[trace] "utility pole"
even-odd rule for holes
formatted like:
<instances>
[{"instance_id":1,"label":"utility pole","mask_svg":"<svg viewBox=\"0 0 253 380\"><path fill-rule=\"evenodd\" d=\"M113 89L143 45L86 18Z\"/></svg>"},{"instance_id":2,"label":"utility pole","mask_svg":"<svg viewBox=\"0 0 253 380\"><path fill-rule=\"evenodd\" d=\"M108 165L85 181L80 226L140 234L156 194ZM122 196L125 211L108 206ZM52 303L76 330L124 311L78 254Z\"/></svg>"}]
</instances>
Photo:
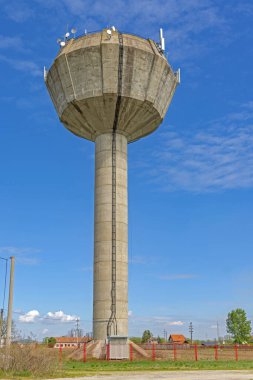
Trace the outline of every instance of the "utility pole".
<instances>
[{"instance_id":1,"label":"utility pole","mask_svg":"<svg viewBox=\"0 0 253 380\"><path fill-rule=\"evenodd\" d=\"M219 345L219 324L217 320L217 341Z\"/></svg>"},{"instance_id":2,"label":"utility pole","mask_svg":"<svg viewBox=\"0 0 253 380\"><path fill-rule=\"evenodd\" d=\"M0 347L2 347L2 337L3 333L2 335L3 320L3 314L4 310L5 309L1 308L0 313Z\"/></svg>"},{"instance_id":3,"label":"utility pole","mask_svg":"<svg viewBox=\"0 0 253 380\"><path fill-rule=\"evenodd\" d=\"M192 322L190 322L189 329L190 334L191 338L191 344L192 344L193 330L194 332L193 327L193 326Z\"/></svg>"},{"instance_id":4,"label":"utility pole","mask_svg":"<svg viewBox=\"0 0 253 380\"><path fill-rule=\"evenodd\" d=\"M164 334L164 337L166 343L167 341L167 332L164 328L164 332L163 330Z\"/></svg>"},{"instance_id":5,"label":"utility pole","mask_svg":"<svg viewBox=\"0 0 253 380\"><path fill-rule=\"evenodd\" d=\"M77 343L77 347L79 342L79 341L78 337L79 339L79 318L77 318L76 321L76 331Z\"/></svg>"},{"instance_id":6,"label":"utility pole","mask_svg":"<svg viewBox=\"0 0 253 380\"><path fill-rule=\"evenodd\" d=\"M6 345L7 347L10 346L11 342L11 334L12 320L12 316L13 298L13 294L14 276L14 269L15 259L13 255L11 258L10 256L11 262L10 276L9 291L8 312L7 319L7 324L6 341Z\"/></svg>"}]
</instances>

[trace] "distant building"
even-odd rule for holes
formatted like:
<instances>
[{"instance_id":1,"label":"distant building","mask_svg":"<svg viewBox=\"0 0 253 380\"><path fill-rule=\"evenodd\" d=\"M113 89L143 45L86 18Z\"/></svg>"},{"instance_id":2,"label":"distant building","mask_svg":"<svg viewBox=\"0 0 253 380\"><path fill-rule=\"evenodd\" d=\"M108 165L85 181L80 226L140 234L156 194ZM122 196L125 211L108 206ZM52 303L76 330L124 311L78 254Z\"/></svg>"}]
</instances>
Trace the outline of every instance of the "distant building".
<instances>
[{"instance_id":1,"label":"distant building","mask_svg":"<svg viewBox=\"0 0 253 380\"><path fill-rule=\"evenodd\" d=\"M203 346L210 347L214 347L220 343L216 341L204 341L200 344Z\"/></svg>"},{"instance_id":2,"label":"distant building","mask_svg":"<svg viewBox=\"0 0 253 380\"><path fill-rule=\"evenodd\" d=\"M188 342L184 336L185 335L174 334L172 336L171 334L168 341L169 343L178 344L183 344L188 343Z\"/></svg>"},{"instance_id":3,"label":"distant building","mask_svg":"<svg viewBox=\"0 0 253 380\"><path fill-rule=\"evenodd\" d=\"M66 348L71 348L80 347L84 345L84 343L87 343L92 340L90 337L82 337L78 338L74 337L55 337L56 341L54 348L61 348L59 347Z\"/></svg>"}]
</instances>

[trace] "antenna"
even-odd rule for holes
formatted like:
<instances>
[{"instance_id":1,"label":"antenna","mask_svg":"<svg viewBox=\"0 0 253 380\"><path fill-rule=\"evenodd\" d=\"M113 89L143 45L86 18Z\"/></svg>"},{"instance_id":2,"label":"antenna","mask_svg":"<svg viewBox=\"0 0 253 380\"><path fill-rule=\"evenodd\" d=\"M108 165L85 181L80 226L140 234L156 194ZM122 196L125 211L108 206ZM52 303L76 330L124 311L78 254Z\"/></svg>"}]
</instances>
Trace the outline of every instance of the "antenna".
<instances>
[{"instance_id":1,"label":"antenna","mask_svg":"<svg viewBox=\"0 0 253 380\"><path fill-rule=\"evenodd\" d=\"M63 47L67 44L66 43L65 41L61 41L60 44L61 47Z\"/></svg>"},{"instance_id":2,"label":"antenna","mask_svg":"<svg viewBox=\"0 0 253 380\"><path fill-rule=\"evenodd\" d=\"M85 29L84 34L87 35L87 29Z\"/></svg>"},{"instance_id":3,"label":"antenna","mask_svg":"<svg viewBox=\"0 0 253 380\"><path fill-rule=\"evenodd\" d=\"M181 72L180 67L175 74L176 76L177 83L180 84L181 82Z\"/></svg>"},{"instance_id":4,"label":"antenna","mask_svg":"<svg viewBox=\"0 0 253 380\"><path fill-rule=\"evenodd\" d=\"M116 31L116 30L115 26L113 26L110 28L114 31Z\"/></svg>"},{"instance_id":5,"label":"antenna","mask_svg":"<svg viewBox=\"0 0 253 380\"><path fill-rule=\"evenodd\" d=\"M76 28L72 28L71 31L71 32L74 36L75 39L75 35L77 31Z\"/></svg>"},{"instance_id":6,"label":"antenna","mask_svg":"<svg viewBox=\"0 0 253 380\"><path fill-rule=\"evenodd\" d=\"M68 31L65 35L65 38L67 38L71 35L70 34Z\"/></svg>"},{"instance_id":7,"label":"antenna","mask_svg":"<svg viewBox=\"0 0 253 380\"><path fill-rule=\"evenodd\" d=\"M165 40L163 36L163 30L164 29L160 28L160 46L162 51L165 51Z\"/></svg>"},{"instance_id":8,"label":"antenna","mask_svg":"<svg viewBox=\"0 0 253 380\"><path fill-rule=\"evenodd\" d=\"M110 40L112 33L111 29L107 29L106 33L107 33Z\"/></svg>"},{"instance_id":9,"label":"antenna","mask_svg":"<svg viewBox=\"0 0 253 380\"><path fill-rule=\"evenodd\" d=\"M59 38L57 40L57 44L60 44L62 40Z\"/></svg>"},{"instance_id":10,"label":"antenna","mask_svg":"<svg viewBox=\"0 0 253 380\"><path fill-rule=\"evenodd\" d=\"M46 81L47 77L47 70L45 66L44 67L44 81Z\"/></svg>"}]
</instances>

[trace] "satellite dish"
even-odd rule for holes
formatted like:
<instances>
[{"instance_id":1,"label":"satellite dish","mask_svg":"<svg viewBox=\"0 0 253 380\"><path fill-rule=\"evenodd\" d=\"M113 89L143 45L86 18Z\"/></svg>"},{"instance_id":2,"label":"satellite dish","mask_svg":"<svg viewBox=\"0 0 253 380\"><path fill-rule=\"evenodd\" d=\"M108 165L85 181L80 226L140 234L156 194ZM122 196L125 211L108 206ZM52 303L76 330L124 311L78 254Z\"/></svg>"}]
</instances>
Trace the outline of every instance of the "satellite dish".
<instances>
[{"instance_id":1,"label":"satellite dish","mask_svg":"<svg viewBox=\"0 0 253 380\"><path fill-rule=\"evenodd\" d=\"M67 44L63 41L61 41L60 44L61 47L63 47Z\"/></svg>"},{"instance_id":2,"label":"satellite dish","mask_svg":"<svg viewBox=\"0 0 253 380\"><path fill-rule=\"evenodd\" d=\"M106 30L108 31L106 31L108 35L111 35L112 33L113 32L109 29Z\"/></svg>"},{"instance_id":3,"label":"satellite dish","mask_svg":"<svg viewBox=\"0 0 253 380\"><path fill-rule=\"evenodd\" d=\"M70 34L68 31L65 35L66 39L67 38L71 35Z\"/></svg>"},{"instance_id":4,"label":"satellite dish","mask_svg":"<svg viewBox=\"0 0 253 380\"><path fill-rule=\"evenodd\" d=\"M59 44L60 44L62 40L59 38L57 40L58 45Z\"/></svg>"},{"instance_id":5,"label":"satellite dish","mask_svg":"<svg viewBox=\"0 0 253 380\"><path fill-rule=\"evenodd\" d=\"M75 34L77 32L76 28L72 28L71 31L72 34Z\"/></svg>"},{"instance_id":6,"label":"satellite dish","mask_svg":"<svg viewBox=\"0 0 253 380\"><path fill-rule=\"evenodd\" d=\"M114 31L116 31L115 25L114 27L113 25L111 29Z\"/></svg>"}]
</instances>

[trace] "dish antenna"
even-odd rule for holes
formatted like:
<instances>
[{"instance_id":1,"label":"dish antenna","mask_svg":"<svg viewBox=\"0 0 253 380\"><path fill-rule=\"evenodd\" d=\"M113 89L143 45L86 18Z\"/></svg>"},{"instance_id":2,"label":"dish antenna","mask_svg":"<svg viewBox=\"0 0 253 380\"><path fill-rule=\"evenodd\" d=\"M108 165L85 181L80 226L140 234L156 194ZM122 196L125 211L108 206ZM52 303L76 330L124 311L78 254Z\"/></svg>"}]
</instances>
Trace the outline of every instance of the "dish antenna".
<instances>
[{"instance_id":1,"label":"dish antenna","mask_svg":"<svg viewBox=\"0 0 253 380\"><path fill-rule=\"evenodd\" d=\"M160 46L162 51L165 51L165 40L163 36L163 30L164 29L160 28Z\"/></svg>"},{"instance_id":2,"label":"dish antenna","mask_svg":"<svg viewBox=\"0 0 253 380\"><path fill-rule=\"evenodd\" d=\"M110 40L112 33L111 29L107 29L106 32Z\"/></svg>"},{"instance_id":3,"label":"dish antenna","mask_svg":"<svg viewBox=\"0 0 253 380\"><path fill-rule=\"evenodd\" d=\"M73 34L74 35L74 39L75 37L76 32L77 32L76 28L72 28L71 30L71 34Z\"/></svg>"},{"instance_id":4,"label":"dish antenna","mask_svg":"<svg viewBox=\"0 0 253 380\"><path fill-rule=\"evenodd\" d=\"M116 31L116 30L115 26L113 26L110 28L114 31Z\"/></svg>"},{"instance_id":5,"label":"dish antenna","mask_svg":"<svg viewBox=\"0 0 253 380\"><path fill-rule=\"evenodd\" d=\"M57 44L60 44L62 40L59 38L57 40Z\"/></svg>"},{"instance_id":6,"label":"dish antenna","mask_svg":"<svg viewBox=\"0 0 253 380\"><path fill-rule=\"evenodd\" d=\"M65 38L67 38L71 35L70 34L68 31L65 35Z\"/></svg>"},{"instance_id":7,"label":"dish antenna","mask_svg":"<svg viewBox=\"0 0 253 380\"><path fill-rule=\"evenodd\" d=\"M61 47L63 47L67 44L66 43L65 41L61 41L60 44Z\"/></svg>"},{"instance_id":8,"label":"dish antenna","mask_svg":"<svg viewBox=\"0 0 253 380\"><path fill-rule=\"evenodd\" d=\"M86 28L84 34L87 35L87 30Z\"/></svg>"}]
</instances>

